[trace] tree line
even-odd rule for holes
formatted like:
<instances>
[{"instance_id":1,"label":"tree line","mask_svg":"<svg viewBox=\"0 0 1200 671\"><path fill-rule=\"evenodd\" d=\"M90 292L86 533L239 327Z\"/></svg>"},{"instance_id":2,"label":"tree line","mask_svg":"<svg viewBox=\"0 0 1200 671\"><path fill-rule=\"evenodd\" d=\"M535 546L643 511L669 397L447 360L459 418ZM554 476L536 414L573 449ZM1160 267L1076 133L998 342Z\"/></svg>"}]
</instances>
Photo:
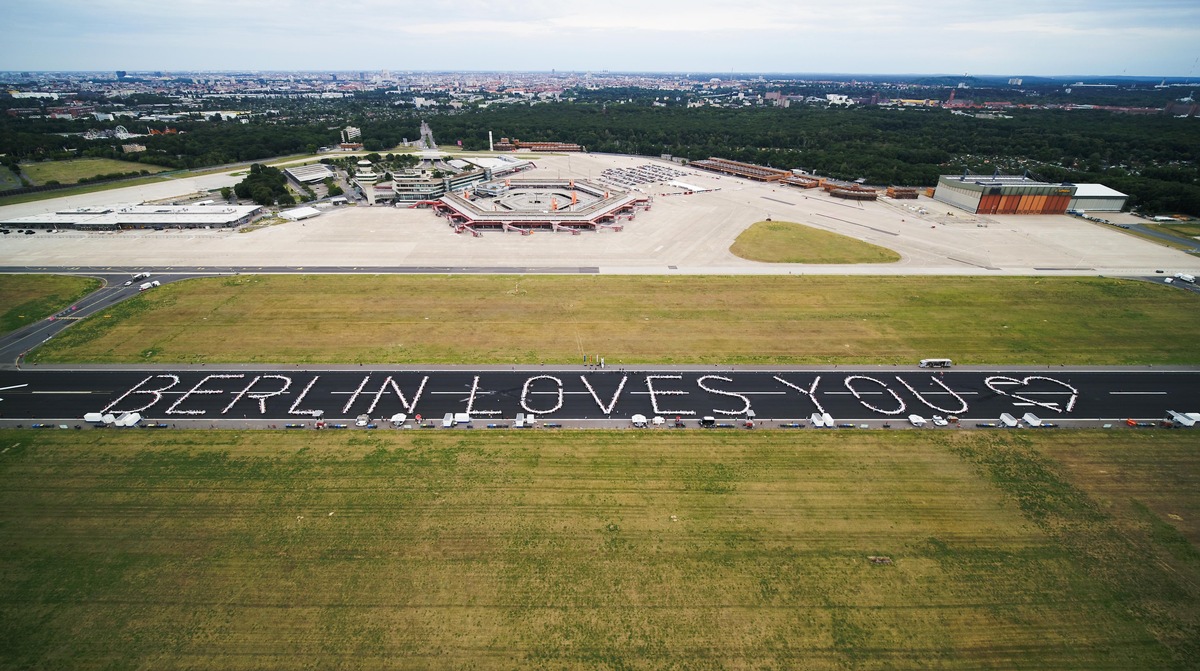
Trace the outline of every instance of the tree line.
<instances>
[{"instance_id":1,"label":"tree line","mask_svg":"<svg viewBox=\"0 0 1200 671\"><path fill-rule=\"evenodd\" d=\"M489 130L499 137L575 142L594 152L651 155L669 154L691 160L715 156L783 168L799 168L840 179L862 179L877 185L933 186L940 174L1030 171L1040 179L1103 183L1131 195L1130 204L1151 212L1182 212L1200 216L1200 124L1163 115L1123 115L1100 111L1013 110L1008 118L980 119L939 109L863 107L846 109L753 107L739 108L653 106L650 100L495 105L458 111L420 112L368 98L346 102L342 117L333 119L329 109L240 122L180 121L177 134L146 136L135 140L148 148L143 154L124 154L117 140L90 141L61 133L87 127L115 127L115 123L0 118L0 147L10 160L91 156L125 159L174 168L197 168L313 151L336 143L341 125L362 127L364 147L378 153L418 137L420 119L429 120L441 146L486 151Z\"/></svg>"}]
</instances>

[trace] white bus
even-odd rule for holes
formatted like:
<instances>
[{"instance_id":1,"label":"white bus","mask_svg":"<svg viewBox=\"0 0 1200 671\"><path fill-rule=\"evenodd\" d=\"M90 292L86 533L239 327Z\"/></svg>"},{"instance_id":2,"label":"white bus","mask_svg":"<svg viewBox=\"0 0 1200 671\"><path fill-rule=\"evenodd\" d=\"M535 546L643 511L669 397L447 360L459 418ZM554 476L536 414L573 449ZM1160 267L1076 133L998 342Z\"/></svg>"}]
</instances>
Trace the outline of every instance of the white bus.
<instances>
[{"instance_id":1,"label":"white bus","mask_svg":"<svg viewBox=\"0 0 1200 671\"><path fill-rule=\"evenodd\" d=\"M939 358L937 359L924 359L920 360L919 365L922 368L948 368L952 367L953 363L951 359Z\"/></svg>"}]
</instances>

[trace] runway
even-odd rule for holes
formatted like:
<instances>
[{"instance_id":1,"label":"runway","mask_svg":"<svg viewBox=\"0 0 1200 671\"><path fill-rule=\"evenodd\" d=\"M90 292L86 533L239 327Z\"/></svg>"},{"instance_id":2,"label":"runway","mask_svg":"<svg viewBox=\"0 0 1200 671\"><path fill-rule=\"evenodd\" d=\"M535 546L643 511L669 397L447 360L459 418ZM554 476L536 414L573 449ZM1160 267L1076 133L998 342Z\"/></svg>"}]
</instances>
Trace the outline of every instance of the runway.
<instances>
[{"instance_id":1,"label":"runway","mask_svg":"<svg viewBox=\"0 0 1200 671\"><path fill-rule=\"evenodd\" d=\"M0 421L9 426L19 422L79 423L85 413L137 412L153 423L256 427L310 421L351 422L360 414L386 419L397 413L438 421L447 413L467 413L476 426L511 421L518 413L535 414L541 421L593 427L626 426L635 414L694 423L708 415L720 422L741 422L752 412L761 427L807 421L813 413L828 413L839 424L905 423L909 414L958 416L963 424L991 423L1006 412L1018 418L1027 413L1068 427L1133 420L1161 420L1168 410L1200 412L1200 372L1029 370L935 372L917 369L732 371L572 369L498 370L264 369L260 370L192 368L174 370L0 370Z\"/></svg>"}]
</instances>

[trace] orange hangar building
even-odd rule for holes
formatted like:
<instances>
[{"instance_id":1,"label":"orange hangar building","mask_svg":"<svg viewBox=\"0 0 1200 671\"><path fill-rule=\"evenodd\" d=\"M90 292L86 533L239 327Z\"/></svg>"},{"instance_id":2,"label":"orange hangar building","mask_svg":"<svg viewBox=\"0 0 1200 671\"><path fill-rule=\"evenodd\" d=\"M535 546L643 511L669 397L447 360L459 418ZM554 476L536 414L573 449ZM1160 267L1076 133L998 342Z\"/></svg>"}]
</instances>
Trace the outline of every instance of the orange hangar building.
<instances>
[{"instance_id":1,"label":"orange hangar building","mask_svg":"<svg viewBox=\"0 0 1200 671\"><path fill-rule=\"evenodd\" d=\"M1042 182L1025 175L997 175L990 176L970 175L941 175L933 196L935 200L940 201L974 214L1064 214L1076 192L1076 186L1072 184Z\"/></svg>"}]
</instances>

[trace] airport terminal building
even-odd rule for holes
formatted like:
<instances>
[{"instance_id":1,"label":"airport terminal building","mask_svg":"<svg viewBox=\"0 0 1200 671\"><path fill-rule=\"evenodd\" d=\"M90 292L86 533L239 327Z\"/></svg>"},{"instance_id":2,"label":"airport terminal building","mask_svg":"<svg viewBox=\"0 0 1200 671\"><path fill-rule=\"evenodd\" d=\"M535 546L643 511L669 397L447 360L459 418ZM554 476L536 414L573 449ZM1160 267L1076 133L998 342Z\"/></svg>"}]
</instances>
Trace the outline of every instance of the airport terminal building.
<instances>
[{"instance_id":1,"label":"airport terminal building","mask_svg":"<svg viewBox=\"0 0 1200 671\"><path fill-rule=\"evenodd\" d=\"M26 228L94 230L113 230L143 228L215 228L234 227L248 223L266 210L258 205L247 206L218 204L206 205L131 205L107 207L84 207L36 215L0 220L0 226Z\"/></svg>"}]
</instances>

